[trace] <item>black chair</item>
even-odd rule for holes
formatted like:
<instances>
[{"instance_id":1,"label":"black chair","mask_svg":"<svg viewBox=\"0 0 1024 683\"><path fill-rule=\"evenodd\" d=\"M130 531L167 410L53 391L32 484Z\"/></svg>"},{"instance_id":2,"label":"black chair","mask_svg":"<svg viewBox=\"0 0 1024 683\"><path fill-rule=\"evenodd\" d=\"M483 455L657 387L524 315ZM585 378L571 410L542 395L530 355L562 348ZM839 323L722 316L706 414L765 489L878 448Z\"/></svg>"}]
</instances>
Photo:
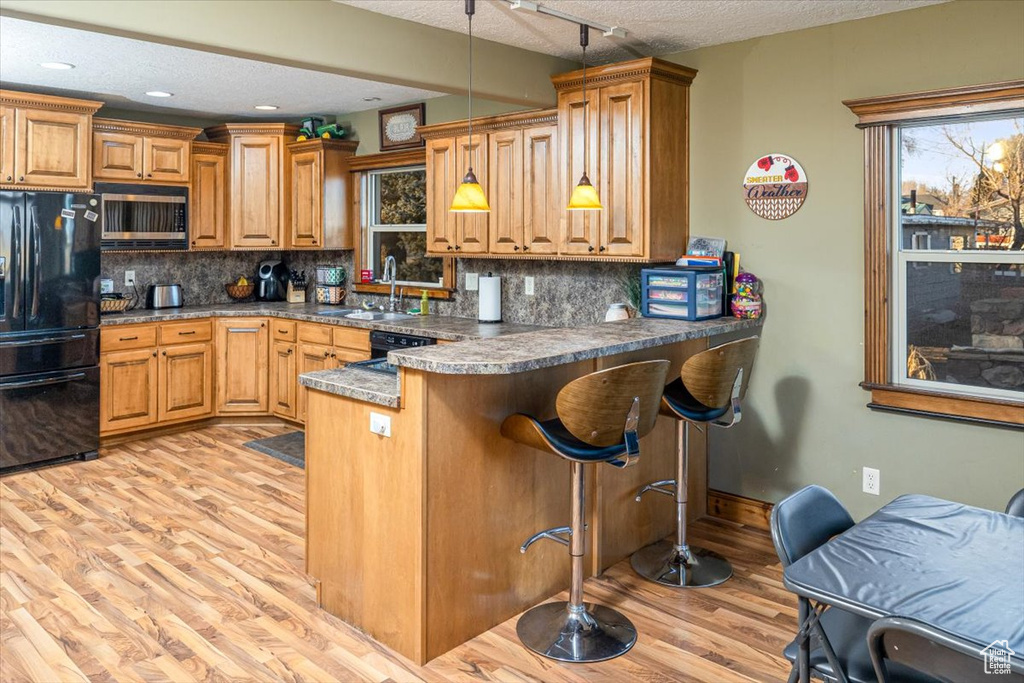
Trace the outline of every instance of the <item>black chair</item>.
<instances>
[{"instance_id":1,"label":"black chair","mask_svg":"<svg viewBox=\"0 0 1024 683\"><path fill-rule=\"evenodd\" d=\"M798 679L797 661L801 639L810 639L810 672L829 681L842 681L844 676L851 683L875 683L875 674L867 648L866 635L872 621L835 607L812 606L808 599L799 598L801 632L784 650L784 655L793 665L789 678L791 683ZM840 501L829 490L812 484L796 492L774 506L771 515L771 530L774 546L784 569L837 535L853 527L854 521ZM897 680L924 683L932 680L897 665L896 671L903 677ZM815 619L807 619L815 613L821 614Z\"/></svg>"},{"instance_id":2,"label":"black chair","mask_svg":"<svg viewBox=\"0 0 1024 683\"><path fill-rule=\"evenodd\" d=\"M1006 514L1018 517L1024 517L1024 489L1021 489L1015 494L1010 499L1005 510Z\"/></svg>"},{"instance_id":3,"label":"black chair","mask_svg":"<svg viewBox=\"0 0 1024 683\"><path fill-rule=\"evenodd\" d=\"M983 651L975 644L919 621L900 617L888 617L874 622L868 630L867 642L878 683L902 683L905 679L897 667L904 670L909 666L918 676L929 675L928 680L945 683L981 683L996 680L1011 683L1024 683L1024 664L1019 660L999 657L993 651L988 662ZM1006 671L997 671L1004 661L1008 667Z\"/></svg>"}]
</instances>

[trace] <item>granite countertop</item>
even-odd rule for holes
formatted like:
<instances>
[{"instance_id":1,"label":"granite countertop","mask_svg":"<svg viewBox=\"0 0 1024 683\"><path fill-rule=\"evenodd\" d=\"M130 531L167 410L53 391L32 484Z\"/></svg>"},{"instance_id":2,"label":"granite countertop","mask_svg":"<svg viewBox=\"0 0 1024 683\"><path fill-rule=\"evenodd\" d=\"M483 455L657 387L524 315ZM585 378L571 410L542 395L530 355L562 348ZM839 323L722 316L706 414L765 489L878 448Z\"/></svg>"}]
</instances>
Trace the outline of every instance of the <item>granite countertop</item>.
<instances>
[{"instance_id":1,"label":"granite countertop","mask_svg":"<svg viewBox=\"0 0 1024 683\"><path fill-rule=\"evenodd\" d=\"M503 337L463 342L457 345L431 346L389 352L389 363L407 368L442 374L510 374L530 371L595 358L761 327L762 320L740 320L732 316L695 322L666 319L636 318L576 328L545 329Z\"/></svg>"},{"instance_id":2,"label":"granite countertop","mask_svg":"<svg viewBox=\"0 0 1024 683\"><path fill-rule=\"evenodd\" d=\"M119 314L108 314L101 317L101 327L109 326L215 317L243 317L252 316L269 317L425 336L448 341L475 340L547 329L540 326L508 323L481 323L472 319L436 315L418 316L392 321L372 321L352 319L335 315L322 315L321 312L344 308L314 303L295 304L263 302L236 304L231 303L158 310L137 310Z\"/></svg>"},{"instance_id":3,"label":"granite countertop","mask_svg":"<svg viewBox=\"0 0 1024 683\"><path fill-rule=\"evenodd\" d=\"M317 371L300 375L300 384L309 388L394 408L400 407L400 381L399 376L350 365L339 369Z\"/></svg>"}]
</instances>

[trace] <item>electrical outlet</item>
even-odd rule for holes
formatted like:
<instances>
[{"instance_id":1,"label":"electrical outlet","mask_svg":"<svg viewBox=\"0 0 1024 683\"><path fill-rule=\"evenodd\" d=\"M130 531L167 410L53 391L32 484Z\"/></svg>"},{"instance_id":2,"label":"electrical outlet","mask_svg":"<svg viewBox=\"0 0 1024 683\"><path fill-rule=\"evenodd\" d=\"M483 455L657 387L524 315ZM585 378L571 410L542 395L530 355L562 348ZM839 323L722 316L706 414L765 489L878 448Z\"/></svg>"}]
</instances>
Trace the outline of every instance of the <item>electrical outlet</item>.
<instances>
[{"instance_id":1,"label":"electrical outlet","mask_svg":"<svg viewBox=\"0 0 1024 683\"><path fill-rule=\"evenodd\" d=\"M375 434L386 437L391 437L391 420L390 416L385 415L370 411L370 431Z\"/></svg>"},{"instance_id":2,"label":"electrical outlet","mask_svg":"<svg viewBox=\"0 0 1024 683\"><path fill-rule=\"evenodd\" d=\"M862 488L864 493L875 495L880 495L880 471L874 468L864 467L862 470Z\"/></svg>"},{"instance_id":3,"label":"electrical outlet","mask_svg":"<svg viewBox=\"0 0 1024 683\"><path fill-rule=\"evenodd\" d=\"M125 270L125 280L124 282L125 286L132 286L135 282L135 270Z\"/></svg>"},{"instance_id":4,"label":"electrical outlet","mask_svg":"<svg viewBox=\"0 0 1024 683\"><path fill-rule=\"evenodd\" d=\"M479 287L479 275L476 273L466 273L466 291L478 291Z\"/></svg>"},{"instance_id":5,"label":"electrical outlet","mask_svg":"<svg viewBox=\"0 0 1024 683\"><path fill-rule=\"evenodd\" d=\"M532 296L535 294L535 284L533 276L526 276L524 285L525 295Z\"/></svg>"}]
</instances>

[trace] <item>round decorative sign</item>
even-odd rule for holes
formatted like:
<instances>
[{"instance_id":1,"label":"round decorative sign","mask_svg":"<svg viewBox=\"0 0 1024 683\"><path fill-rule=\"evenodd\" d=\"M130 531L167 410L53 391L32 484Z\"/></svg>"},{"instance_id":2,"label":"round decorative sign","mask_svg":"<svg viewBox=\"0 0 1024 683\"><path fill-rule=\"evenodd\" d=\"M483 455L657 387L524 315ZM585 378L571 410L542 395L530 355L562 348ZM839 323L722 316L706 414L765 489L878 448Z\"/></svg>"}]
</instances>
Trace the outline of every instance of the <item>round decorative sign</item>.
<instances>
[{"instance_id":1,"label":"round decorative sign","mask_svg":"<svg viewBox=\"0 0 1024 683\"><path fill-rule=\"evenodd\" d=\"M803 205L808 193L808 182L806 174L800 164L790 157L782 154L770 154L760 158L749 167L744 178L743 188L744 198L747 204L756 215L771 220L781 220L794 214Z\"/></svg>"}]
</instances>

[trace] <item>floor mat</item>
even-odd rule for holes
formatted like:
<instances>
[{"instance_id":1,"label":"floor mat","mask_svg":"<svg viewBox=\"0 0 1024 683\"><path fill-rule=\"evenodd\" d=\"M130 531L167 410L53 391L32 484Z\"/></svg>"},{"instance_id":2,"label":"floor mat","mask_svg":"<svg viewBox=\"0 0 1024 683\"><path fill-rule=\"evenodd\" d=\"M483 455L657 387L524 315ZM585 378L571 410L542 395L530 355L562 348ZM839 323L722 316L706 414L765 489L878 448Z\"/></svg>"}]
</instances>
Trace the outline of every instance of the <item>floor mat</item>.
<instances>
[{"instance_id":1,"label":"floor mat","mask_svg":"<svg viewBox=\"0 0 1024 683\"><path fill-rule=\"evenodd\" d=\"M304 431L296 431L268 438L250 441L243 444L247 448L260 452L301 468L304 468L305 457L304 440Z\"/></svg>"}]
</instances>

